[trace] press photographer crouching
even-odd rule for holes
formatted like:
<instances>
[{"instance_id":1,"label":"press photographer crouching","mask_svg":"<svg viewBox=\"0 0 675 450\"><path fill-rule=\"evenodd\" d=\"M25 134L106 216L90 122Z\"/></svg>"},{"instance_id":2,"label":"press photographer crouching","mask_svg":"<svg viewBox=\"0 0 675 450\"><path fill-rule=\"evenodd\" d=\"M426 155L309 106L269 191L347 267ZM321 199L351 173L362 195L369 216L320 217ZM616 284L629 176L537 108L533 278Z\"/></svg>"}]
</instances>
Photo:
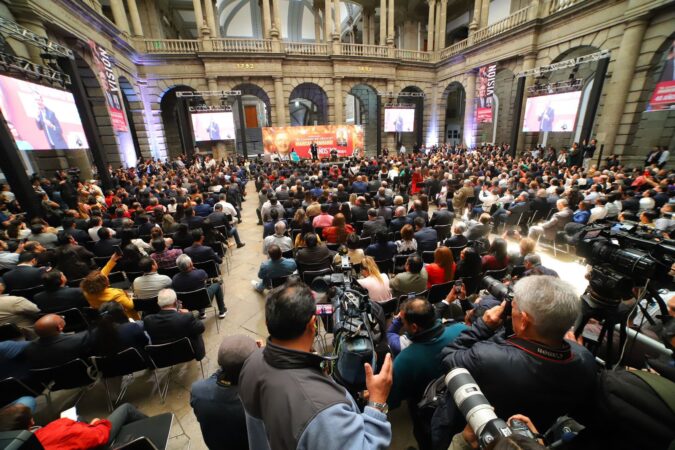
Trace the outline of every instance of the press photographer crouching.
<instances>
[{"instance_id":1,"label":"press photographer crouching","mask_svg":"<svg viewBox=\"0 0 675 450\"><path fill-rule=\"evenodd\" d=\"M467 369L492 405L497 416L505 419L519 413L527 416L541 429L547 429L561 416L568 414L577 419L592 399L595 381L596 367L593 355L586 349L575 342L565 338L580 312L580 301L570 284L551 276L534 276L521 279L514 285L511 318L514 335L505 337L503 313L507 305L506 301L490 309L441 352L443 369L447 371L457 368ZM449 395L444 408L436 411L432 424L434 431L434 448L447 448L453 435L461 430L467 423Z\"/></svg>"}]
</instances>

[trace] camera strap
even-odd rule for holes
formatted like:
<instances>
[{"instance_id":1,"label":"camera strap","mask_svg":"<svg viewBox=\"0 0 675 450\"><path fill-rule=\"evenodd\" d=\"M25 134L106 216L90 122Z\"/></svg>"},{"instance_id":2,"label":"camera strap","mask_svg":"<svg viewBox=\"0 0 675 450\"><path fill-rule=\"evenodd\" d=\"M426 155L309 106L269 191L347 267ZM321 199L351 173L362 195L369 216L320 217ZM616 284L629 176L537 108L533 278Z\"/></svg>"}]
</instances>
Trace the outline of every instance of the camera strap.
<instances>
[{"instance_id":1,"label":"camera strap","mask_svg":"<svg viewBox=\"0 0 675 450\"><path fill-rule=\"evenodd\" d=\"M507 343L516 347L535 357L546 360L556 362L569 362L572 358L571 346L565 341L561 349L555 349L539 343L514 336L507 339Z\"/></svg>"}]
</instances>

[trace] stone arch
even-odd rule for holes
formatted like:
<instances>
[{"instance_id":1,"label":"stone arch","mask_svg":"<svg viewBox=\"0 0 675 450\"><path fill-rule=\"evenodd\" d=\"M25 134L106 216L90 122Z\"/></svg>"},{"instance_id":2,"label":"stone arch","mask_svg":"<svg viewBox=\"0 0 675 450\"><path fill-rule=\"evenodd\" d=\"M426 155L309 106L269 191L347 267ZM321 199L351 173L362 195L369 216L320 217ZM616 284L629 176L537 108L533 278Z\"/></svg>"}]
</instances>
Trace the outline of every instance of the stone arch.
<instances>
[{"instance_id":1,"label":"stone arch","mask_svg":"<svg viewBox=\"0 0 675 450\"><path fill-rule=\"evenodd\" d=\"M182 122L189 119L186 109L187 105L181 103L176 95L176 91L197 91L192 87L187 85L179 84L166 89L160 96L160 108L166 144L166 150L168 158L174 158L182 154L184 148L190 148L194 144L191 130L191 124L185 124Z\"/></svg>"},{"instance_id":2,"label":"stone arch","mask_svg":"<svg viewBox=\"0 0 675 450\"><path fill-rule=\"evenodd\" d=\"M328 122L328 97L324 89L319 84L312 82L303 82L294 87L289 97L290 125L294 126L315 124L320 125L326 125Z\"/></svg>"},{"instance_id":3,"label":"stone arch","mask_svg":"<svg viewBox=\"0 0 675 450\"><path fill-rule=\"evenodd\" d=\"M675 33L673 33L663 40L654 54L650 61L645 84L640 94L636 110L638 115L633 122L624 153L628 153L637 156L637 160L642 161L648 152L655 146L664 146L672 151L675 146L675 110L649 110L649 101L656 86L661 80L666 65L668 54L675 42Z\"/></svg>"},{"instance_id":4,"label":"stone arch","mask_svg":"<svg viewBox=\"0 0 675 450\"><path fill-rule=\"evenodd\" d=\"M377 89L365 82L357 82L350 87L347 93L355 98L354 111L355 119L354 124L363 126L364 132L365 150L377 149L378 125L379 99L377 95ZM345 101L345 107L350 107L348 106ZM347 113L344 117L347 118Z\"/></svg>"},{"instance_id":5,"label":"stone arch","mask_svg":"<svg viewBox=\"0 0 675 450\"><path fill-rule=\"evenodd\" d=\"M118 136L123 152L125 146L133 146L134 153L136 158L149 156L147 141L147 133L145 130L145 124L143 119L144 109L142 100L126 76L122 75L118 80L126 117L128 129L128 136L122 133ZM146 152L143 155L141 143L139 137L142 133L144 140Z\"/></svg>"},{"instance_id":6,"label":"stone arch","mask_svg":"<svg viewBox=\"0 0 675 450\"><path fill-rule=\"evenodd\" d=\"M233 87L231 90L238 90L242 92L242 97L246 96L250 96L258 98L265 106L264 115L266 119L266 124L259 124L262 126L270 126L272 122L271 121L271 102L270 98L265 90L260 86L253 83L248 82L244 83L241 83ZM248 123L246 127L250 127Z\"/></svg>"},{"instance_id":7,"label":"stone arch","mask_svg":"<svg viewBox=\"0 0 675 450\"><path fill-rule=\"evenodd\" d=\"M443 109L444 124L442 132L444 136L439 142L441 144L446 143L452 145L458 145L462 143L463 135L464 118L466 105L466 92L464 87L460 81L452 81L447 85L442 94L443 104Z\"/></svg>"},{"instance_id":8,"label":"stone arch","mask_svg":"<svg viewBox=\"0 0 675 450\"><path fill-rule=\"evenodd\" d=\"M400 143L408 148L412 148L415 144L420 145L424 144L423 137L424 115L424 97L399 97L396 103L403 104L413 104L415 107L415 118L414 133L401 133L400 139ZM415 85L408 85L401 89L399 93L424 93L423 89Z\"/></svg>"}]
</instances>

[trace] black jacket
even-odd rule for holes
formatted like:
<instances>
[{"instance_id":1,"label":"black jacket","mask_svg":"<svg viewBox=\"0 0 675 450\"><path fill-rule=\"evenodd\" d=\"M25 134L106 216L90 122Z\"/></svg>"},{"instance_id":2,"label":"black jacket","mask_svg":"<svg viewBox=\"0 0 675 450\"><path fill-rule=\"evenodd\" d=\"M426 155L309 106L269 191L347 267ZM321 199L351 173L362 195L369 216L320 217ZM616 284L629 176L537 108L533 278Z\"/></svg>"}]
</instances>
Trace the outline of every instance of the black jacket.
<instances>
[{"instance_id":1,"label":"black jacket","mask_svg":"<svg viewBox=\"0 0 675 450\"><path fill-rule=\"evenodd\" d=\"M57 366L78 358L86 358L91 355L92 335L88 332L82 332L71 335L61 334L57 336L49 338L40 338L33 341L25 348L24 353L25 360L30 368L44 368Z\"/></svg>"},{"instance_id":2,"label":"black jacket","mask_svg":"<svg viewBox=\"0 0 675 450\"><path fill-rule=\"evenodd\" d=\"M42 268L22 265L18 265L17 267L6 273L2 277L6 290L6 292L11 294L13 290L21 289L21 290L35 287L42 284L41 277L43 270Z\"/></svg>"},{"instance_id":3,"label":"black jacket","mask_svg":"<svg viewBox=\"0 0 675 450\"><path fill-rule=\"evenodd\" d=\"M79 308L88 307L89 305L80 288L62 287L53 291L44 291L39 293L34 296L33 301L43 313L58 312L73 308Z\"/></svg>"},{"instance_id":4,"label":"black jacket","mask_svg":"<svg viewBox=\"0 0 675 450\"><path fill-rule=\"evenodd\" d=\"M164 309L155 314L146 315L143 320L144 328L153 344L168 343L186 337L190 339L197 360L201 360L205 355L205 349L202 334L205 329L204 324L191 313L183 313L173 310L168 310Z\"/></svg>"},{"instance_id":5,"label":"black jacket","mask_svg":"<svg viewBox=\"0 0 675 450\"><path fill-rule=\"evenodd\" d=\"M424 251L434 251L437 247L437 231L434 229L429 227L425 227L414 233L414 237L417 242L417 248L419 255Z\"/></svg>"},{"instance_id":6,"label":"black jacket","mask_svg":"<svg viewBox=\"0 0 675 450\"><path fill-rule=\"evenodd\" d=\"M100 240L94 245L93 252L96 257L108 257L112 255L115 251L114 246L120 246L122 242L121 239L113 238L108 239Z\"/></svg>"},{"instance_id":7,"label":"black jacket","mask_svg":"<svg viewBox=\"0 0 675 450\"><path fill-rule=\"evenodd\" d=\"M184 249L183 252L189 256L194 263L198 263L212 260L217 262L218 264L222 263L222 258L215 253L212 247L204 245L197 245L193 244L193 245Z\"/></svg>"},{"instance_id":8,"label":"black jacket","mask_svg":"<svg viewBox=\"0 0 675 450\"><path fill-rule=\"evenodd\" d=\"M574 342L566 341L563 349L552 349L536 343L513 337L505 339L502 333L495 333L480 318L470 329L466 330L441 352L442 364L446 371L459 367L467 368L493 407L498 417L509 417L514 414L523 414L544 430L548 429L560 415L577 413L584 410L592 397L596 372L594 357L588 350Z\"/></svg>"},{"instance_id":9,"label":"black jacket","mask_svg":"<svg viewBox=\"0 0 675 450\"><path fill-rule=\"evenodd\" d=\"M449 211L446 209L441 209L443 210L438 210L434 212L430 220L429 225L432 227L436 225L447 225L452 224L455 216L453 212Z\"/></svg>"}]
</instances>

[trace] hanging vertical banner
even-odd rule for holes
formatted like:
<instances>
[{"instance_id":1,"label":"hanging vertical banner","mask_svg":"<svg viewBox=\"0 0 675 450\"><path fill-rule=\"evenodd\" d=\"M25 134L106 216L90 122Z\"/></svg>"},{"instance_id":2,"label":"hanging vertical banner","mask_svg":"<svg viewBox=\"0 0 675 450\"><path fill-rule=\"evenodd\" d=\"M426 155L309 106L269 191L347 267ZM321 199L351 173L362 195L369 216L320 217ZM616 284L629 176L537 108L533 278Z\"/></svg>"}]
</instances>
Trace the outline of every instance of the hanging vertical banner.
<instances>
[{"instance_id":1,"label":"hanging vertical banner","mask_svg":"<svg viewBox=\"0 0 675 450\"><path fill-rule=\"evenodd\" d=\"M106 99L106 102L114 131L127 131L128 129L122 103L121 95L117 78L113 70L114 66L111 56L107 50L90 39L89 44L97 67L100 83Z\"/></svg>"},{"instance_id":2,"label":"hanging vertical banner","mask_svg":"<svg viewBox=\"0 0 675 450\"><path fill-rule=\"evenodd\" d=\"M479 68L476 84L476 97L477 101L476 112L476 123L492 123L492 104L496 78L496 63Z\"/></svg>"}]
</instances>

